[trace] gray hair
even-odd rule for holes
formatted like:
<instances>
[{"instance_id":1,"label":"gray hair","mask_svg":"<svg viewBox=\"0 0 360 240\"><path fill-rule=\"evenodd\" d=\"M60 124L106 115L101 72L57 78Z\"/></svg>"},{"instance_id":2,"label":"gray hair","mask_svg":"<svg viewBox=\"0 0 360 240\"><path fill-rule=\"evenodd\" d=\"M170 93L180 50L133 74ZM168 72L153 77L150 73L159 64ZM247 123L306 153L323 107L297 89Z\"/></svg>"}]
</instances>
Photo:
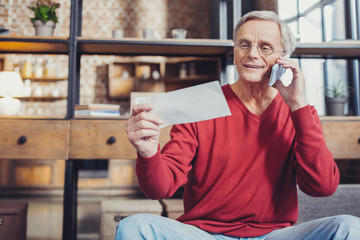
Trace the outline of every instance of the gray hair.
<instances>
[{"instance_id":1,"label":"gray hair","mask_svg":"<svg viewBox=\"0 0 360 240\"><path fill-rule=\"evenodd\" d=\"M296 41L295 43L295 38L291 30L285 22L279 19L278 15L275 12L271 11L253 11L244 15L239 21L236 26L234 30L233 39L235 43L236 41L237 35L240 28L245 22L252 20L263 20L272 21L278 24L280 28L281 38L281 42L284 49L286 53L291 54L295 49Z\"/></svg>"}]
</instances>

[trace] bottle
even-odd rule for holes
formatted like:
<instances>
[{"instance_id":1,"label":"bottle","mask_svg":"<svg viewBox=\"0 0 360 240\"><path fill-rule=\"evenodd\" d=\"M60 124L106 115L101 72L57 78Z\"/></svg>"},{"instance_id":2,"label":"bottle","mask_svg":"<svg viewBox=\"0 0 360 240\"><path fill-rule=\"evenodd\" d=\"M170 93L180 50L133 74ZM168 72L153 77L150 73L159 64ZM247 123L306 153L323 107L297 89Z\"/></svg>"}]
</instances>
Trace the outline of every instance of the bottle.
<instances>
[{"instance_id":1,"label":"bottle","mask_svg":"<svg viewBox=\"0 0 360 240\"><path fill-rule=\"evenodd\" d=\"M52 78L56 77L56 70L55 66L54 61L51 57L47 62L44 70L44 76L47 78Z\"/></svg>"},{"instance_id":2,"label":"bottle","mask_svg":"<svg viewBox=\"0 0 360 240\"><path fill-rule=\"evenodd\" d=\"M182 78L186 78L187 74L187 68L186 63L182 63L181 65L180 63L179 77Z\"/></svg>"},{"instance_id":3,"label":"bottle","mask_svg":"<svg viewBox=\"0 0 360 240\"><path fill-rule=\"evenodd\" d=\"M37 78L42 78L44 73L44 71L42 63L42 59L40 58L38 58L36 62L34 73L34 77Z\"/></svg>"},{"instance_id":4,"label":"bottle","mask_svg":"<svg viewBox=\"0 0 360 240\"><path fill-rule=\"evenodd\" d=\"M14 64L13 71L20 73L20 65L18 61L15 61Z\"/></svg>"},{"instance_id":5,"label":"bottle","mask_svg":"<svg viewBox=\"0 0 360 240\"><path fill-rule=\"evenodd\" d=\"M27 78L31 78L32 76L32 63L30 57L29 57L25 60L23 72L23 77Z\"/></svg>"},{"instance_id":6,"label":"bottle","mask_svg":"<svg viewBox=\"0 0 360 240\"><path fill-rule=\"evenodd\" d=\"M24 82L24 93L25 97L30 97L32 92L31 84L31 80L29 79L25 79Z\"/></svg>"}]
</instances>

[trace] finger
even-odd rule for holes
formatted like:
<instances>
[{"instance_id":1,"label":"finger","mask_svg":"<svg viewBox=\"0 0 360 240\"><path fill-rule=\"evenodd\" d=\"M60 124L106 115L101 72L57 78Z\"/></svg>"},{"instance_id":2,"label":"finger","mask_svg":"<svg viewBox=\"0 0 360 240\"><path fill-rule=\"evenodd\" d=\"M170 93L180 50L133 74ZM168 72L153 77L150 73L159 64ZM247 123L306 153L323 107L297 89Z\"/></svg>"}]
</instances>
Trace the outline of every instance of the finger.
<instances>
[{"instance_id":1,"label":"finger","mask_svg":"<svg viewBox=\"0 0 360 240\"><path fill-rule=\"evenodd\" d=\"M133 136L137 137L135 138L137 139L141 139L155 137L159 136L159 131L154 130L150 129L140 129L140 130L133 132Z\"/></svg>"},{"instance_id":2,"label":"finger","mask_svg":"<svg viewBox=\"0 0 360 240\"><path fill-rule=\"evenodd\" d=\"M132 114L130 115L134 116L140 113L141 112L147 111L146 112L153 110L151 109L153 109L153 105L149 104L137 104L132 107Z\"/></svg>"},{"instance_id":3,"label":"finger","mask_svg":"<svg viewBox=\"0 0 360 240\"><path fill-rule=\"evenodd\" d=\"M297 72L300 71L300 68L298 64L295 60L283 57L279 57L281 58L277 59L277 63L283 67L284 68L288 68L292 69L293 72Z\"/></svg>"},{"instance_id":4,"label":"finger","mask_svg":"<svg viewBox=\"0 0 360 240\"><path fill-rule=\"evenodd\" d=\"M134 122L145 121L150 122L154 124L159 125L163 124L163 123L162 119L155 114L150 112L143 111L143 112L138 113L137 115L133 116L134 120Z\"/></svg>"},{"instance_id":5,"label":"finger","mask_svg":"<svg viewBox=\"0 0 360 240\"><path fill-rule=\"evenodd\" d=\"M145 120L141 120L136 122L135 123L132 128L133 131L137 131L141 129L149 129L153 130L158 131L161 129L160 125L157 124L153 122Z\"/></svg>"},{"instance_id":6,"label":"finger","mask_svg":"<svg viewBox=\"0 0 360 240\"><path fill-rule=\"evenodd\" d=\"M159 137L160 133L161 132L149 129L143 129L133 132L131 132L128 136L129 140L135 144L139 144L142 140L155 139L156 139Z\"/></svg>"},{"instance_id":7,"label":"finger","mask_svg":"<svg viewBox=\"0 0 360 240\"><path fill-rule=\"evenodd\" d=\"M142 112L138 114L138 115L130 117L126 124L126 128L127 134L137 131L141 129L152 129L158 131L162 128L160 127L163 123L163 121L155 115L150 113L144 112Z\"/></svg>"},{"instance_id":8,"label":"finger","mask_svg":"<svg viewBox=\"0 0 360 240\"><path fill-rule=\"evenodd\" d=\"M297 61L290 59L284 58L279 58L278 61L278 63L283 66L282 67L286 69L291 69L291 70L293 74L292 84L297 83L300 81L300 83L304 84L304 77L302 73L299 65Z\"/></svg>"}]
</instances>

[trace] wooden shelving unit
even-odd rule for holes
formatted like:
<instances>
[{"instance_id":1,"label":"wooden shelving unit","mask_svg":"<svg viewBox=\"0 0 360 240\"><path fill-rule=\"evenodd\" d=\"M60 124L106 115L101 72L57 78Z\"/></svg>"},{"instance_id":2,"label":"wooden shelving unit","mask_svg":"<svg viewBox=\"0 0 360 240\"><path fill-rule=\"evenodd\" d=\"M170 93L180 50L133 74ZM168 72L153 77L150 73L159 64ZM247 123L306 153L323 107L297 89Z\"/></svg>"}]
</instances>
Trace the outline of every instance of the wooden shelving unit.
<instances>
[{"instance_id":1,"label":"wooden shelving unit","mask_svg":"<svg viewBox=\"0 0 360 240\"><path fill-rule=\"evenodd\" d=\"M220 74L221 70L219 57L158 57L144 56L142 57L132 57L101 67L104 68L102 72L107 72L107 75L103 77L108 79L108 96L111 98L125 99L130 100L130 92L165 92L179 89L197 84L218 80L220 80Z\"/></svg>"},{"instance_id":2,"label":"wooden shelving unit","mask_svg":"<svg viewBox=\"0 0 360 240\"><path fill-rule=\"evenodd\" d=\"M66 78L60 77L41 77L43 78L28 77L22 76L22 79L28 79L32 81L41 82L55 82L67 80Z\"/></svg>"},{"instance_id":3,"label":"wooden shelving unit","mask_svg":"<svg viewBox=\"0 0 360 240\"><path fill-rule=\"evenodd\" d=\"M82 54L95 54L118 55L151 55L174 56L217 56L227 54L232 48L233 44L232 40L197 39L185 39L181 40L177 39L171 39L151 40L134 38L112 39L92 39L80 37L78 39L79 49Z\"/></svg>"},{"instance_id":4,"label":"wooden shelving unit","mask_svg":"<svg viewBox=\"0 0 360 240\"><path fill-rule=\"evenodd\" d=\"M65 96L60 96L56 97L50 96L44 96L38 97L33 96L29 97L22 97L18 99L21 99L23 101L34 101L49 102L61 100L67 99L67 97Z\"/></svg>"},{"instance_id":5,"label":"wooden shelving unit","mask_svg":"<svg viewBox=\"0 0 360 240\"><path fill-rule=\"evenodd\" d=\"M21 53L44 54L69 54L69 41L67 37L20 37L4 36L0 36L0 53Z\"/></svg>"},{"instance_id":6,"label":"wooden shelving unit","mask_svg":"<svg viewBox=\"0 0 360 240\"><path fill-rule=\"evenodd\" d=\"M171 77L167 78L167 82L204 82L211 81L217 79L218 79L218 75L190 75L183 78L179 77Z\"/></svg>"},{"instance_id":7,"label":"wooden shelving unit","mask_svg":"<svg viewBox=\"0 0 360 240\"><path fill-rule=\"evenodd\" d=\"M188 39L182 40L170 39L152 40L125 38L123 39L93 39L81 37L82 0L71 0L70 27L70 36L66 37L52 37L48 38L40 37L0 37L0 53L37 54L66 54L69 58L69 65L67 107L67 115L64 121L73 121L74 128L71 132L83 126L80 119L74 119L74 111L75 105L79 103L80 89L80 60L82 55L116 55L127 56L146 55L150 56L159 55L169 57L181 56L212 57L224 60L231 54L233 44L231 40L199 39ZM73 151L68 160L65 161L64 198L63 239L69 240L76 239L77 203L78 171L78 162L77 157L72 158L75 154ZM36 118L30 117L15 117L21 122L28 121L28 118L39 121L45 118L43 117ZM85 119L87 124L99 124L99 119L92 118L90 119ZM125 124L125 119L119 118L113 124ZM85 141L81 140L82 144L92 144L86 136ZM108 126L110 119L104 119L104 126ZM126 150L126 146L122 145L117 150ZM48 117L46 121L54 122L54 118ZM104 155L99 155L97 159L104 159ZM121 138L118 142L128 143ZM193 81L189 77L186 82ZM44 80L40 79L35 81L41 82ZM25 99L23 100L34 100L33 98ZM114 156L111 153L108 157ZM82 156L81 159L87 159ZM42 97L38 100L45 99Z\"/></svg>"},{"instance_id":8,"label":"wooden shelving unit","mask_svg":"<svg viewBox=\"0 0 360 240\"><path fill-rule=\"evenodd\" d=\"M356 41L357 40L345 40L341 41L332 42L312 43L297 43L295 52L292 55L292 57L320 58L343 58L350 59L352 58L359 59L360 53L360 40Z\"/></svg>"}]
</instances>

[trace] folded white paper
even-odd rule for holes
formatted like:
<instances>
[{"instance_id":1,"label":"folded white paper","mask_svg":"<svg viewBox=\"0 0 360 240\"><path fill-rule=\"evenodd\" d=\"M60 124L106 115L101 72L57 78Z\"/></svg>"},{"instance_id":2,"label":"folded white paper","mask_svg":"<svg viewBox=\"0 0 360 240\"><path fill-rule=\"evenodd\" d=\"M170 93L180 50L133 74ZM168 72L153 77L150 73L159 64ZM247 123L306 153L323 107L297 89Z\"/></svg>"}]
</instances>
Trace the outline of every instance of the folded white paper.
<instances>
[{"instance_id":1,"label":"folded white paper","mask_svg":"<svg viewBox=\"0 0 360 240\"><path fill-rule=\"evenodd\" d=\"M272 68L269 84L267 85L271 86L284 75L287 69L284 68L280 65L276 63ZM288 54L284 56L290 58L290 54Z\"/></svg>"},{"instance_id":2,"label":"folded white paper","mask_svg":"<svg viewBox=\"0 0 360 240\"><path fill-rule=\"evenodd\" d=\"M188 123L212 119L231 115L231 113L220 85L218 81L214 81L209 83L199 85L156 95L145 98L145 103L151 103L154 107L151 112L159 116L163 121L162 127L174 124Z\"/></svg>"}]
</instances>

